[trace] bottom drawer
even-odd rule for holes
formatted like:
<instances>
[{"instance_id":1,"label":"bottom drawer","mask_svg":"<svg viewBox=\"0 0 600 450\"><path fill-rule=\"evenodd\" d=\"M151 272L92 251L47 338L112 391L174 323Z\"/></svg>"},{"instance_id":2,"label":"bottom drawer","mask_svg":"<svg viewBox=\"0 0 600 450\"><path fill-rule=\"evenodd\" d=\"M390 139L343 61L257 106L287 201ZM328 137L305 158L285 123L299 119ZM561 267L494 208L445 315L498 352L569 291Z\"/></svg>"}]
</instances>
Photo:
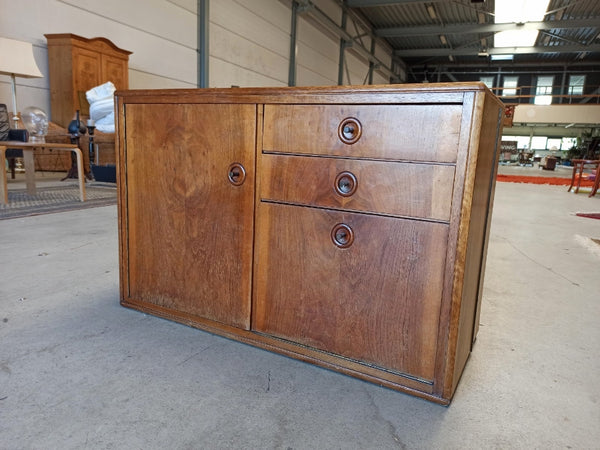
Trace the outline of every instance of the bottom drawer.
<instances>
[{"instance_id":1,"label":"bottom drawer","mask_svg":"<svg viewBox=\"0 0 600 450\"><path fill-rule=\"evenodd\" d=\"M446 250L448 227L444 224L269 203L259 203L255 256L255 291L252 326L253 330L355 360L378 366L428 382L433 381Z\"/></svg>"}]
</instances>

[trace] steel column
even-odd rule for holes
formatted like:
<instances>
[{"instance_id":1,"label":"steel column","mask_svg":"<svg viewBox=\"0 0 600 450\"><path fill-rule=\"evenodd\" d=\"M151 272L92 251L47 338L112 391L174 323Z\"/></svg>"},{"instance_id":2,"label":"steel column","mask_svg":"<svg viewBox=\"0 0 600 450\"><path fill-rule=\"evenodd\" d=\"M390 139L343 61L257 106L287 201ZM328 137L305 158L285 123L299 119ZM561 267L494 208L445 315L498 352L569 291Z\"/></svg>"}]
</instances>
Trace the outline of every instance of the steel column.
<instances>
[{"instance_id":1,"label":"steel column","mask_svg":"<svg viewBox=\"0 0 600 450\"><path fill-rule=\"evenodd\" d=\"M197 37L198 43L197 56L197 86L200 88L205 88L209 87L209 79L208 75L209 71L209 0L198 0L197 5L197 28L198 32Z\"/></svg>"},{"instance_id":2,"label":"steel column","mask_svg":"<svg viewBox=\"0 0 600 450\"><path fill-rule=\"evenodd\" d=\"M290 56L289 60L288 81L288 86L296 86L296 67L297 45L297 33L298 11L299 6L297 1L293 1L292 4L291 29L290 36Z\"/></svg>"},{"instance_id":3,"label":"steel column","mask_svg":"<svg viewBox=\"0 0 600 450\"><path fill-rule=\"evenodd\" d=\"M339 61L338 70L338 85L343 85L344 68L345 60L345 51L347 44L347 42L343 36L340 39ZM342 4L342 20L341 29L345 31L347 22L347 11L344 4Z\"/></svg>"},{"instance_id":4,"label":"steel column","mask_svg":"<svg viewBox=\"0 0 600 450\"><path fill-rule=\"evenodd\" d=\"M370 60L369 63L368 82L369 86L373 84L373 75L375 67L375 64L373 60ZM376 42L375 37L371 35L371 55L375 56Z\"/></svg>"}]
</instances>

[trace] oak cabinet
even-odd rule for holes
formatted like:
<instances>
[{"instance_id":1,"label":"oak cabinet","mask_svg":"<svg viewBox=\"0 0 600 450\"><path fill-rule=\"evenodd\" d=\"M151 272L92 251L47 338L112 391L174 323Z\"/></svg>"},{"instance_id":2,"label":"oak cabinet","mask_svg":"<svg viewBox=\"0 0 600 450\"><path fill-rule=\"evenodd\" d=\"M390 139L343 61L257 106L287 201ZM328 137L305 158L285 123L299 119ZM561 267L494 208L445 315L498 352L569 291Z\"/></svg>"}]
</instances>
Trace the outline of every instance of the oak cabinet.
<instances>
[{"instance_id":1,"label":"oak cabinet","mask_svg":"<svg viewBox=\"0 0 600 450\"><path fill-rule=\"evenodd\" d=\"M119 48L106 38L95 38L89 39L73 34L46 34L48 50L51 110L52 121L63 127L67 128L78 109L87 116L88 104L84 94L89 90L110 80L117 89L128 89L129 85L128 70L128 60L131 52Z\"/></svg>"},{"instance_id":2,"label":"oak cabinet","mask_svg":"<svg viewBox=\"0 0 600 450\"><path fill-rule=\"evenodd\" d=\"M119 91L117 98L121 304L132 307L444 404L451 401L477 332L503 106L482 84L440 84L423 87L411 85L344 88L287 88Z\"/></svg>"}]
</instances>

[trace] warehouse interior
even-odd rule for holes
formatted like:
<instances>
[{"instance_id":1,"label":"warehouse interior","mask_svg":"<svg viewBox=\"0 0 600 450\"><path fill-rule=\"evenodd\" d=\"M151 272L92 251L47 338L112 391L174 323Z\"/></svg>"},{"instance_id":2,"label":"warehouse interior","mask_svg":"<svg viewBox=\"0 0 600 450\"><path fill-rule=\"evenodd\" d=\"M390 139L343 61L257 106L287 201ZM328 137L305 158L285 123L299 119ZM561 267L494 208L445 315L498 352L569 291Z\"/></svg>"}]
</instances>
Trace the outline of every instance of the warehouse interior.
<instances>
[{"instance_id":1,"label":"warehouse interior","mask_svg":"<svg viewBox=\"0 0 600 450\"><path fill-rule=\"evenodd\" d=\"M30 43L41 76L16 78L18 113L33 105L45 111L50 122L47 142L68 142L68 128L77 107L58 117L48 34L104 39L128 58L126 89L171 89L406 84L433 86L437 83L483 82L506 106L485 269L479 332L451 405L445 406L138 311L120 306L117 184L92 172L93 159L83 151L84 163L97 178L86 180L87 202L79 202L79 179L64 176L73 164L68 152L35 155L36 196L30 196L22 160L18 159L14 179L7 159L5 169L9 202L0 206L0 252L4 277L0 289L0 448L416 448L597 448L600 391L594 377L600 368L599 330L600 195L591 195L591 183L583 183L577 193L570 189L574 160L600 161L600 6L595 0L544 0L541 14L501 20L500 1L482 0L152 0L141 10L137 1L48 0L34 9L24 3L1 0L0 37ZM118 158L113 133L96 131L97 166L114 170ZM11 75L1 72L0 102L14 112ZM533 41L500 44L501 32L529 32ZM85 151L90 143L89 128L77 144ZM548 171L542 167L550 158L557 163ZM82 122L91 117L82 108Z\"/></svg>"}]
</instances>

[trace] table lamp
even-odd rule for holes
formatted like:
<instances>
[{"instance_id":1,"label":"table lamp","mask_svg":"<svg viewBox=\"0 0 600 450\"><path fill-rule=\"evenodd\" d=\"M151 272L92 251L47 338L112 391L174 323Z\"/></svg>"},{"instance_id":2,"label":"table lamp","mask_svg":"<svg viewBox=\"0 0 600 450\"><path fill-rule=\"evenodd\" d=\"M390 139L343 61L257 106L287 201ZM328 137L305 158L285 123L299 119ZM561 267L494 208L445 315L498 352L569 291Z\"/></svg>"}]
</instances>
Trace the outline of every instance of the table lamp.
<instances>
[{"instance_id":1,"label":"table lamp","mask_svg":"<svg viewBox=\"0 0 600 450\"><path fill-rule=\"evenodd\" d=\"M38 78L43 77L35 61L33 54L33 47L31 43L0 37L0 74L9 75L11 78L12 91L13 113L14 128L19 128L18 124L19 118L17 108L16 81L16 77L33 78Z\"/></svg>"}]
</instances>

